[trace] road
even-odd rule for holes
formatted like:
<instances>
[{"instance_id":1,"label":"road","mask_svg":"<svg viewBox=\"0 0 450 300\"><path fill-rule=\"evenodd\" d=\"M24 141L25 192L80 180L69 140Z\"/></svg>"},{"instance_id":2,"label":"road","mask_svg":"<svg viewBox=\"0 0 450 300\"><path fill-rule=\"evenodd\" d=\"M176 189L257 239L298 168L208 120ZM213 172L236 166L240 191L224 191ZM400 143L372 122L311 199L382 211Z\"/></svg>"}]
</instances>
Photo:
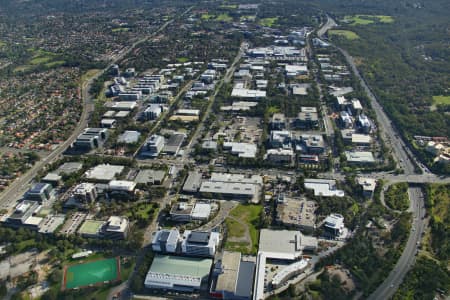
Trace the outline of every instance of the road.
<instances>
[{"instance_id":1,"label":"road","mask_svg":"<svg viewBox=\"0 0 450 300\"><path fill-rule=\"evenodd\" d=\"M173 19L164 23L160 28L150 35L135 42L131 45L112 58L108 66L94 74L87 80L81 84L83 104L81 117L76 127L73 131L69 138L36 164L23 175L10 184L11 185L0 194L0 208L9 210L15 206L18 200L25 191L29 188L29 184L38 173L41 170L48 164L55 160L66 151L75 140L80 133L87 127L90 115L94 109L94 102L91 98L89 93L90 87L94 81L96 79L113 65L117 63L132 51L140 44L146 41L160 32L173 22ZM180 15L184 15L190 11L193 7L190 7Z\"/></svg>"},{"instance_id":2,"label":"road","mask_svg":"<svg viewBox=\"0 0 450 300\"><path fill-rule=\"evenodd\" d=\"M325 24L320 28L318 29L317 34L319 38L323 38L321 37L330 29L337 26L337 24L332 18L327 15L327 20Z\"/></svg>"},{"instance_id":3,"label":"road","mask_svg":"<svg viewBox=\"0 0 450 300\"><path fill-rule=\"evenodd\" d=\"M409 157L407 153L406 146L402 139L399 136L393 126L392 123L384 111L382 107L373 93L366 83L366 82L357 69L353 59L346 50L337 47L338 50L343 54L351 68L352 68L353 72L360 82L361 85L370 99L372 107L376 114L379 126L380 132L384 140L390 145L393 150L394 156L399 164L406 174L414 174L414 166Z\"/></svg>"},{"instance_id":4,"label":"road","mask_svg":"<svg viewBox=\"0 0 450 300\"><path fill-rule=\"evenodd\" d=\"M420 243L425 226L423 218L425 214L423 194L420 188L414 187L410 187L408 191L410 199L410 208L413 214L413 222L410 234L408 240L401 256L394 268L382 284L376 289L374 293L369 296L368 300L388 299L392 297L402 282L406 274L415 261L415 257L418 250L418 243Z\"/></svg>"},{"instance_id":5,"label":"road","mask_svg":"<svg viewBox=\"0 0 450 300\"><path fill-rule=\"evenodd\" d=\"M241 43L238 53L230 66L227 70L225 75L219 82L215 89L214 94L210 98L208 106L200 123L197 127L188 145L186 147L182 159L183 163L188 158L189 158L192 151L193 147L197 142L199 134L204 130L204 123L208 118L211 111L216 97L225 82L229 82L233 74L237 64L242 57L247 46L247 43Z\"/></svg>"}]
</instances>

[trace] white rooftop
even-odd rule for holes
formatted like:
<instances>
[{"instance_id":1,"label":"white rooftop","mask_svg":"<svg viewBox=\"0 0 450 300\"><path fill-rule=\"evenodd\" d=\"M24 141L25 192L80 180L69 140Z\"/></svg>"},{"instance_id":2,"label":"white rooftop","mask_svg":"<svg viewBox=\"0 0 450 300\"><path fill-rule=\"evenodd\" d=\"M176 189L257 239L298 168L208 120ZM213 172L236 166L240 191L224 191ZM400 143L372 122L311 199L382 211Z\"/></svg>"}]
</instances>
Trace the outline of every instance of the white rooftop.
<instances>
[{"instance_id":1,"label":"white rooftop","mask_svg":"<svg viewBox=\"0 0 450 300\"><path fill-rule=\"evenodd\" d=\"M124 169L124 166L118 165L101 164L85 172L85 174L86 178L91 179L95 179L100 180L109 181L114 179L116 175L120 174Z\"/></svg>"},{"instance_id":2,"label":"white rooftop","mask_svg":"<svg viewBox=\"0 0 450 300\"><path fill-rule=\"evenodd\" d=\"M317 196L330 197L334 196L341 197L345 196L344 191L336 189L336 181L334 180L320 179L306 179L305 178L304 183L305 188L314 190L314 195Z\"/></svg>"}]
</instances>

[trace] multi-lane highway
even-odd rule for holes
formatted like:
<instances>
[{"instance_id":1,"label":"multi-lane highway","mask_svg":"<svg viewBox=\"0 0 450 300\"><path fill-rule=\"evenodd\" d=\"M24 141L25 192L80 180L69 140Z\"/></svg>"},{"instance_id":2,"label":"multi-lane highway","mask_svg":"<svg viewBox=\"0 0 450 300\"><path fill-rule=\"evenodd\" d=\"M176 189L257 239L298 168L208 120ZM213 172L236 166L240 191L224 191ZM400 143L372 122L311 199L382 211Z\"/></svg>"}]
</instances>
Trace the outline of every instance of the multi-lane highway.
<instances>
[{"instance_id":1,"label":"multi-lane highway","mask_svg":"<svg viewBox=\"0 0 450 300\"><path fill-rule=\"evenodd\" d=\"M368 300L390 299L395 293L402 282L404 277L410 268L414 263L424 229L425 228L424 219L425 212L423 194L420 188L416 187L410 187L408 191L410 202L410 209L413 215L413 221L409 237L402 254L395 266L383 283L369 296Z\"/></svg>"}]
</instances>

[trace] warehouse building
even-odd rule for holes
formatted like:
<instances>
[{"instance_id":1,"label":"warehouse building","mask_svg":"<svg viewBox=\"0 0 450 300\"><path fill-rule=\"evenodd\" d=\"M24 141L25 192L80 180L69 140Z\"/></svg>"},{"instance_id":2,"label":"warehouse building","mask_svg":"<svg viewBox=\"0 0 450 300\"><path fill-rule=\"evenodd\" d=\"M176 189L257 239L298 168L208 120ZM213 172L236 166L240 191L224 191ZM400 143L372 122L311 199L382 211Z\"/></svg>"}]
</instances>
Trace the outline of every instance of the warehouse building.
<instances>
[{"instance_id":1,"label":"warehouse building","mask_svg":"<svg viewBox=\"0 0 450 300\"><path fill-rule=\"evenodd\" d=\"M93 181L108 182L114 179L121 173L122 173L125 167L120 165L100 164L93 168L92 168L85 172L85 178Z\"/></svg>"},{"instance_id":2,"label":"warehouse building","mask_svg":"<svg viewBox=\"0 0 450 300\"><path fill-rule=\"evenodd\" d=\"M160 289L187 292L193 292L202 289L208 281L212 264L212 259L174 256L161 255L157 254L154 258L151 266L146 276L144 283L146 288L155 289Z\"/></svg>"},{"instance_id":3,"label":"warehouse building","mask_svg":"<svg viewBox=\"0 0 450 300\"><path fill-rule=\"evenodd\" d=\"M250 300L252 294L255 263L250 261L243 261L240 252L234 252L224 251L222 260L217 263L213 272L217 275L213 278L210 292L210 296L214 298L223 299Z\"/></svg>"}]
</instances>

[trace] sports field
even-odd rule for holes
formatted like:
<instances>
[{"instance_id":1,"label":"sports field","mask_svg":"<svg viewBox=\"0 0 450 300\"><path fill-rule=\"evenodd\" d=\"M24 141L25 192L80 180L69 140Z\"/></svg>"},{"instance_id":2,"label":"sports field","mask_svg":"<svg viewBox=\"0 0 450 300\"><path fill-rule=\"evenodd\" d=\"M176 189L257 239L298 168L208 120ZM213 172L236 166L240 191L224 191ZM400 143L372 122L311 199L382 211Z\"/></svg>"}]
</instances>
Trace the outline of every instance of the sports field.
<instances>
[{"instance_id":1,"label":"sports field","mask_svg":"<svg viewBox=\"0 0 450 300\"><path fill-rule=\"evenodd\" d=\"M63 289L70 289L105 283L106 282L120 280L120 262L119 258L112 258L110 259L105 259L73 265L66 267L64 274L63 283Z\"/></svg>"}]
</instances>

